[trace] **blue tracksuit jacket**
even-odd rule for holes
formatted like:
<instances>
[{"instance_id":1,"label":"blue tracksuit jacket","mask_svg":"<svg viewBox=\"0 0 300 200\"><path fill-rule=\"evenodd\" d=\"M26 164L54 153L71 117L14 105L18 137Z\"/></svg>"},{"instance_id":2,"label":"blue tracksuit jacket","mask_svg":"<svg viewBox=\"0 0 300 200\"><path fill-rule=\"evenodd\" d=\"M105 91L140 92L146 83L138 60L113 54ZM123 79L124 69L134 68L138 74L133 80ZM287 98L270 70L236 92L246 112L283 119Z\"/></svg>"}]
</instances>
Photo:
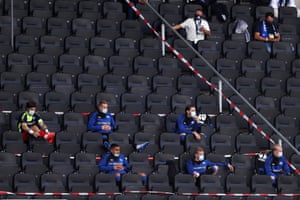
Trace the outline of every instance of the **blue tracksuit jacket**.
<instances>
[{"instance_id":1,"label":"blue tracksuit jacket","mask_svg":"<svg viewBox=\"0 0 300 200\"><path fill-rule=\"evenodd\" d=\"M108 134L112 132L116 125L115 126L115 122L111 114L110 113L106 113L106 114L98 112L93 112L95 113L92 113L89 119L88 126L88 130L93 131L95 131L104 134ZM109 130L103 130L102 127L103 125L107 125L111 126L112 129L108 131Z\"/></svg>"},{"instance_id":2,"label":"blue tracksuit jacket","mask_svg":"<svg viewBox=\"0 0 300 200\"><path fill-rule=\"evenodd\" d=\"M205 174L207 170L208 167L218 166L222 167L226 167L228 164L229 163L217 162L212 162L208 160L204 160L200 162L197 162L192 159L191 159L187 162L186 166L187 172L192 175L193 175L194 172L196 172L200 174Z\"/></svg>"},{"instance_id":3,"label":"blue tracksuit jacket","mask_svg":"<svg viewBox=\"0 0 300 200\"><path fill-rule=\"evenodd\" d=\"M120 154L119 157L116 157L114 156L110 153L106 153L102 158L100 162L99 163L99 170L106 173L113 174L118 173L123 174L127 173L130 169L130 167L131 167L126 158L123 154ZM125 170L115 170L114 171L113 166L117 164L123 165L124 169Z\"/></svg>"},{"instance_id":4,"label":"blue tracksuit jacket","mask_svg":"<svg viewBox=\"0 0 300 200\"><path fill-rule=\"evenodd\" d=\"M195 118L188 119L184 113L177 118L176 125L176 133L180 134L181 133L192 134L193 131L199 131L200 127L200 125L193 119Z\"/></svg>"},{"instance_id":5,"label":"blue tracksuit jacket","mask_svg":"<svg viewBox=\"0 0 300 200\"><path fill-rule=\"evenodd\" d=\"M275 163L274 160L274 158L272 154L271 154L266 158L265 163L265 170L267 175L271 176L275 176L277 178L282 174L288 175L292 172L291 171L288 164L287 160L283 157L278 158L278 162Z\"/></svg>"}]
</instances>

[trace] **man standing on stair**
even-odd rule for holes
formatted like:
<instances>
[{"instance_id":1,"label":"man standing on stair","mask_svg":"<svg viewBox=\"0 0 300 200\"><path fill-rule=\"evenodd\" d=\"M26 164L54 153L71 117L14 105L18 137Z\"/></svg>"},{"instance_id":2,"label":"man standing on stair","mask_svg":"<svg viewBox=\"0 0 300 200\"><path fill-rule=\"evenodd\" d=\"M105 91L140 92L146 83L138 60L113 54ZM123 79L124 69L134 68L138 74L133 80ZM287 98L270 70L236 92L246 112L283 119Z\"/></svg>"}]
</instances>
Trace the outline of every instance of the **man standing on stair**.
<instances>
[{"instance_id":1,"label":"man standing on stair","mask_svg":"<svg viewBox=\"0 0 300 200\"><path fill-rule=\"evenodd\" d=\"M208 22L204 18L202 9L196 9L195 12L195 14L193 18L192 17L187 19L183 22L174 26L173 27L174 30L185 29L186 33L186 39L191 42L195 47L199 41L205 39L205 36L210 36L211 34L210 28Z\"/></svg>"}]
</instances>

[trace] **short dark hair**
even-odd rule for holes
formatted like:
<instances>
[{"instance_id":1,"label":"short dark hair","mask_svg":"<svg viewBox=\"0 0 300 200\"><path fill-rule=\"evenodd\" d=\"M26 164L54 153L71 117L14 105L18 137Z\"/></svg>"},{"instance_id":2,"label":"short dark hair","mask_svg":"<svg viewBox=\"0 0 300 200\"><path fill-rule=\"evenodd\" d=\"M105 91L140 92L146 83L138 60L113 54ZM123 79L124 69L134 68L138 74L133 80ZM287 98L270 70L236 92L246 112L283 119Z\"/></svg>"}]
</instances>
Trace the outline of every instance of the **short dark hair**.
<instances>
[{"instance_id":1,"label":"short dark hair","mask_svg":"<svg viewBox=\"0 0 300 200\"><path fill-rule=\"evenodd\" d=\"M196 9L195 8L195 12L199 11L203 11L202 7L200 7Z\"/></svg>"},{"instance_id":2,"label":"short dark hair","mask_svg":"<svg viewBox=\"0 0 300 200\"><path fill-rule=\"evenodd\" d=\"M110 149L112 149L116 147L120 147L121 146L115 143L114 143L110 145Z\"/></svg>"},{"instance_id":3,"label":"short dark hair","mask_svg":"<svg viewBox=\"0 0 300 200\"><path fill-rule=\"evenodd\" d=\"M265 14L265 18L270 17L274 18L274 14L272 12L268 12Z\"/></svg>"},{"instance_id":4,"label":"short dark hair","mask_svg":"<svg viewBox=\"0 0 300 200\"><path fill-rule=\"evenodd\" d=\"M189 105L185 107L185 112L189 110L193 107L196 107L192 105Z\"/></svg>"},{"instance_id":5,"label":"short dark hair","mask_svg":"<svg viewBox=\"0 0 300 200\"><path fill-rule=\"evenodd\" d=\"M26 108L31 108L36 107L36 102L34 101L28 101L26 104Z\"/></svg>"}]
</instances>

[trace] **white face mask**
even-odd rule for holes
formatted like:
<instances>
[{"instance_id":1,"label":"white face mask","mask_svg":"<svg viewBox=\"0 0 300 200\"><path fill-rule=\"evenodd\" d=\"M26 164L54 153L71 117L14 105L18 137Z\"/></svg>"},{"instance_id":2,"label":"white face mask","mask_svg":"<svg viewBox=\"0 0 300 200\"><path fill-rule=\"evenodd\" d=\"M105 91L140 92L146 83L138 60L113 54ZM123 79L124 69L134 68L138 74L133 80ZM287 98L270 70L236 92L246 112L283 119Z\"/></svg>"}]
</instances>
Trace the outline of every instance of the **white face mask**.
<instances>
[{"instance_id":1,"label":"white face mask","mask_svg":"<svg viewBox=\"0 0 300 200\"><path fill-rule=\"evenodd\" d=\"M204 159L204 155L201 155L198 157L199 161L203 161Z\"/></svg>"},{"instance_id":2,"label":"white face mask","mask_svg":"<svg viewBox=\"0 0 300 200\"><path fill-rule=\"evenodd\" d=\"M196 112L194 111L191 112L191 117L195 117L196 116Z\"/></svg>"},{"instance_id":3,"label":"white face mask","mask_svg":"<svg viewBox=\"0 0 300 200\"><path fill-rule=\"evenodd\" d=\"M35 113L35 111L34 110L30 110L28 111L29 115L33 116Z\"/></svg>"},{"instance_id":4,"label":"white face mask","mask_svg":"<svg viewBox=\"0 0 300 200\"><path fill-rule=\"evenodd\" d=\"M102 111L105 115L108 111L108 109L102 109Z\"/></svg>"},{"instance_id":5,"label":"white face mask","mask_svg":"<svg viewBox=\"0 0 300 200\"><path fill-rule=\"evenodd\" d=\"M119 154L113 154L114 157L119 157L121 155Z\"/></svg>"},{"instance_id":6,"label":"white face mask","mask_svg":"<svg viewBox=\"0 0 300 200\"><path fill-rule=\"evenodd\" d=\"M283 156L283 152L278 152L277 157L279 158Z\"/></svg>"}]
</instances>

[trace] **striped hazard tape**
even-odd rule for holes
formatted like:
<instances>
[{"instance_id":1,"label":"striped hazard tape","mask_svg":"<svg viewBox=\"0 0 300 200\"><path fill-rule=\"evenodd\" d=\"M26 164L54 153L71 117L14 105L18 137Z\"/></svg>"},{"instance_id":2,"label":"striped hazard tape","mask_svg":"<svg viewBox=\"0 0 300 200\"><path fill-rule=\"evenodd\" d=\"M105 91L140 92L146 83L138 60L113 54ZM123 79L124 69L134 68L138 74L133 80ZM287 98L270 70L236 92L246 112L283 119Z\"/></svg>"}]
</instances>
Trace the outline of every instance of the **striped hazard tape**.
<instances>
[{"instance_id":1,"label":"striped hazard tape","mask_svg":"<svg viewBox=\"0 0 300 200\"><path fill-rule=\"evenodd\" d=\"M212 83L209 81L203 76L190 64L188 60L184 58L184 56L165 40L163 40L163 39L160 35L149 22L142 14L134 5L131 1L127 0L125 0L128 4L135 12L138 16L152 31L155 35L157 37L162 41L163 41L166 46L175 54L178 59L182 62L197 76L203 81L213 90L214 90L222 95L222 96L226 101L243 119L247 121L249 125L250 125L254 128L270 142L273 144L275 144L274 140L267 134L249 117L233 102ZM290 167L294 170L296 174L300 175L300 171L290 162L289 163Z\"/></svg>"}]
</instances>

